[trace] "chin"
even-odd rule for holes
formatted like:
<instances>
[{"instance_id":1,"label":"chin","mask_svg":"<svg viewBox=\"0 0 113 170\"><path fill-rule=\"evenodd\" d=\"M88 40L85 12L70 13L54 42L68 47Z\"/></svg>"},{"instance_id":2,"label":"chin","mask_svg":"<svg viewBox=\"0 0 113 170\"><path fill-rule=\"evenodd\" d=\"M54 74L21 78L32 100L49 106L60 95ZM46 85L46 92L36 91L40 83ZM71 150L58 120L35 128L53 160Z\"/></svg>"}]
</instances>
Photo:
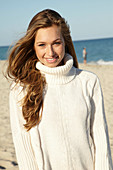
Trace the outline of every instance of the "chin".
<instances>
[{"instance_id":1,"label":"chin","mask_svg":"<svg viewBox=\"0 0 113 170\"><path fill-rule=\"evenodd\" d=\"M56 64L49 64L51 65L47 65L45 66L53 68L59 66Z\"/></svg>"}]
</instances>

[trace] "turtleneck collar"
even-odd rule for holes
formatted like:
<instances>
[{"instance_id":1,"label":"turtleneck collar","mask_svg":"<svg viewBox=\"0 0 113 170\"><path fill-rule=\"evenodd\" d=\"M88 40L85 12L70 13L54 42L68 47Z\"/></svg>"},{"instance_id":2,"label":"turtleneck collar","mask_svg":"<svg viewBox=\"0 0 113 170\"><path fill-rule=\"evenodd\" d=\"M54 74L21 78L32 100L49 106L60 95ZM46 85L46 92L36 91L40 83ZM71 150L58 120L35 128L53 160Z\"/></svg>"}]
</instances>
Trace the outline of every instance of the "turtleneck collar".
<instances>
[{"instance_id":1,"label":"turtleneck collar","mask_svg":"<svg viewBox=\"0 0 113 170\"><path fill-rule=\"evenodd\" d=\"M74 78L76 70L73 66L73 60L72 56L66 53L64 59L64 65L51 68L52 67L48 67L44 65L40 62L39 61L36 63L36 67L39 71L40 69L41 74L43 74L45 76L47 84L65 84L69 82Z\"/></svg>"}]
</instances>

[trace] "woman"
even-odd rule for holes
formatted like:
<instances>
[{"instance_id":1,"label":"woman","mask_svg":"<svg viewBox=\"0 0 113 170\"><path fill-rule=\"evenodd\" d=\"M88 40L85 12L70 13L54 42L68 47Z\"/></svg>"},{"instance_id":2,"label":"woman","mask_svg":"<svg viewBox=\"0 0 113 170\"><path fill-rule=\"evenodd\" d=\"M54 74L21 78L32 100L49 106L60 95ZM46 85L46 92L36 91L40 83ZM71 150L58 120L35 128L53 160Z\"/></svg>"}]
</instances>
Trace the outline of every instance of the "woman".
<instances>
[{"instance_id":1,"label":"woman","mask_svg":"<svg viewBox=\"0 0 113 170\"><path fill-rule=\"evenodd\" d=\"M25 36L19 40L13 48L9 58L9 64L7 72L8 76L12 78L14 81L11 88L10 95L10 113L12 133L18 162L20 170L78 170L112 170L112 163L109 142L106 119L105 117L102 94L99 81L96 75L92 73L78 69L78 64L72 41L70 34L69 27L64 19L55 11L47 9L47 10L42 11L34 16L29 25Z\"/></svg>"}]
</instances>

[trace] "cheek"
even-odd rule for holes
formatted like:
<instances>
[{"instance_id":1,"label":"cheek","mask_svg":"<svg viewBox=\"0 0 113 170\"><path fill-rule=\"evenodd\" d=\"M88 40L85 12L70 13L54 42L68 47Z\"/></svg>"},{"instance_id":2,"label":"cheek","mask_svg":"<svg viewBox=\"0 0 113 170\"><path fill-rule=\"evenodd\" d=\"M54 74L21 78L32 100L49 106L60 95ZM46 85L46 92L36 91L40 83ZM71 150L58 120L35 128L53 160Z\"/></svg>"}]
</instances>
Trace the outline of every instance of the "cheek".
<instances>
[{"instance_id":1,"label":"cheek","mask_svg":"<svg viewBox=\"0 0 113 170\"><path fill-rule=\"evenodd\" d=\"M65 53L65 46L62 46L62 55L66 54Z\"/></svg>"},{"instance_id":2,"label":"cheek","mask_svg":"<svg viewBox=\"0 0 113 170\"><path fill-rule=\"evenodd\" d=\"M65 47L63 45L59 47L61 48L58 49L59 54L63 55L65 52Z\"/></svg>"},{"instance_id":3,"label":"cheek","mask_svg":"<svg viewBox=\"0 0 113 170\"><path fill-rule=\"evenodd\" d=\"M44 53L44 50L40 50L36 48L35 51L35 53L37 57L41 57Z\"/></svg>"}]
</instances>

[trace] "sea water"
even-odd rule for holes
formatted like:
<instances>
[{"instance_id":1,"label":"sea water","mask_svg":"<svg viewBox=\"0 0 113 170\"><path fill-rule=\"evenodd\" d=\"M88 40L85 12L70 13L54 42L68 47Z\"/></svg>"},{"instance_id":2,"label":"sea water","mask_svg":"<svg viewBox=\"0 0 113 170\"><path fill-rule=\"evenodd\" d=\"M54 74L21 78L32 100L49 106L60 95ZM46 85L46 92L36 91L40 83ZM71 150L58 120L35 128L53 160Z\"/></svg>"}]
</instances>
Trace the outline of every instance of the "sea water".
<instances>
[{"instance_id":1,"label":"sea water","mask_svg":"<svg viewBox=\"0 0 113 170\"><path fill-rule=\"evenodd\" d=\"M113 64L113 38L108 38L104 39L99 39L89 40L73 41L74 47L76 52L77 58L79 63L83 63L83 57L82 52L84 47L86 48L87 54L87 62L90 64ZM8 52L9 46L0 46L0 60L6 60L8 57Z\"/></svg>"},{"instance_id":2,"label":"sea water","mask_svg":"<svg viewBox=\"0 0 113 170\"><path fill-rule=\"evenodd\" d=\"M77 41L73 41L74 46L78 60L79 63L82 63L83 61L83 49L85 46L87 53L87 62L91 64L113 64L113 38L107 38L105 39L99 39L91 40Z\"/></svg>"}]
</instances>

